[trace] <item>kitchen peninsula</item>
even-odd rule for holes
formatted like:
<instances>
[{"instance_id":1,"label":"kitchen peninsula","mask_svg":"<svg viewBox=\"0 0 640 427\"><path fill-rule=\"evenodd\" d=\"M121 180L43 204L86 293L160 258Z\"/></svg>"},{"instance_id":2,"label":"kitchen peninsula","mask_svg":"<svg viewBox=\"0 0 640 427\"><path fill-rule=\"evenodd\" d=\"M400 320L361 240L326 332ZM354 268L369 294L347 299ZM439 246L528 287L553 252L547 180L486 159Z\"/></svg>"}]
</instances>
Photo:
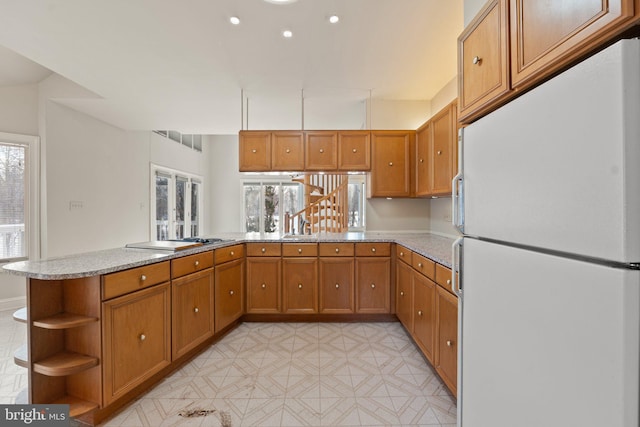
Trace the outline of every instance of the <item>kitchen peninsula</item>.
<instances>
[{"instance_id":1,"label":"kitchen peninsula","mask_svg":"<svg viewBox=\"0 0 640 427\"><path fill-rule=\"evenodd\" d=\"M3 267L6 271L27 277L27 308L24 320L29 328L25 356L16 356L16 362L29 369L29 403L69 403L72 416L90 424L97 424L173 371L243 321L401 321L424 355L455 395L457 342L457 302L451 290L451 239L427 233L362 233L324 233L314 236L269 237L242 233L222 233L215 236L223 241L178 251L118 248L39 261L16 262Z\"/></svg>"}]
</instances>

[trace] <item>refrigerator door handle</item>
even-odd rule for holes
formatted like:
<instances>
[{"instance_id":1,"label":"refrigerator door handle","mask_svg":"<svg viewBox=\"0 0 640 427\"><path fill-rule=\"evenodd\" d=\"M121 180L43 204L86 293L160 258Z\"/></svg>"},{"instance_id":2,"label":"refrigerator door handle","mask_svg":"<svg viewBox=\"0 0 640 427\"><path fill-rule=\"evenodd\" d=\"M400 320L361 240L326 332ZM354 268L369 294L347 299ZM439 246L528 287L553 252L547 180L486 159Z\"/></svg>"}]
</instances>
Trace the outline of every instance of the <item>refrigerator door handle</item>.
<instances>
[{"instance_id":1,"label":"refrigerator door handle","mask_svg":"<svg viewBox=\"0 0 640 427\"><path fill-rule=\"evenodd\" d=\"M452 220L454 227L464 235L464 185L463 162L463 152L464 128L459 129L458 142L458 172L454 177L452 181Z\"/></svg>"},{"instance_id":2,"label":"refrigerator door handle","mask_svg":"<svg viewBox=\"0 0 640 427\"><path fill-rule=\"evenodd\" d=\"M463 261L462 254L463 238L461 237L456 239L452 245L452 290L461 300L463 293L463 286L462 265Z\"/></svg>"}]
</instances>

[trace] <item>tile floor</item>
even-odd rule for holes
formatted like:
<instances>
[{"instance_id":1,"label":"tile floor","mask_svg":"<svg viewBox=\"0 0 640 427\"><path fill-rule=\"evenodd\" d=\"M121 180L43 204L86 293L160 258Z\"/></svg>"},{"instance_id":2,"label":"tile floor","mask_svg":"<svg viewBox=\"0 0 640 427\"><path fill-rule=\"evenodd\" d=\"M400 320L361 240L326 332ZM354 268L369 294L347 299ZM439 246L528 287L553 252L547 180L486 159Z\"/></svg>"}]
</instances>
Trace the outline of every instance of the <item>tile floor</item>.
<instances>
[{"instance_id":1,"label":"tile floor","mask_svg":"<svg viewBox=\"0 0 640 427\"><path fill-rule=\"evenodd\" d=\"M228 427L257 426L456 426L456 411L455 400L419 353L415 346L399 323L244 323L122 411L103 423L101 427L214 426ZM13 403L16 395L26 387L27 377L25 369L13 365L13 351L23 344L26 334L25 325L12 321L11 312L0 312L0 403ZM179 415L191 411L202 411L201 416L186 417Z\"/></svg>"}]
</instances>

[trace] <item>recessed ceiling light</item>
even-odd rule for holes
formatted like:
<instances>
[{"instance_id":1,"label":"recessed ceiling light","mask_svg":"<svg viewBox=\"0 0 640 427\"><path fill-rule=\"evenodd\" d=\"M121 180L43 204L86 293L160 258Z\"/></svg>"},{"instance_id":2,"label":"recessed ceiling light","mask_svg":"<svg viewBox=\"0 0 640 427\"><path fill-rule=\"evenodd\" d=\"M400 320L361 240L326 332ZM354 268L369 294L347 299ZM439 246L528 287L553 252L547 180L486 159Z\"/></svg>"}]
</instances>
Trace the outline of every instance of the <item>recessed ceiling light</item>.
<instances>
[{"instance_id":1,"label":"recessed ceiling light","mask_svg":"<svg viewBox=\"0 0 640 427\"><path fill-rule=\"evenodd\" d=\"M230 23L234 25L238 25L240 24L240 20L237 16L233 16L229 18Z\"/></svg>"},{"instance_id":2,"label":"recessed ceiling light","mask_svg":"<svg viewBox=\"0 0 640 427\"><path fill-rule=\"evenodd\" d=\"M333 15L329 17L329 22L333 24L334 24L338 23L340 18L336 15Z\"/></svg>"},{"instance_id":3,"label":"recessed ceiling light","mask_svg":"<svg viewBox=\"0 0 640 427\"><path fill-rule=\"evenodd\" d=\"M282 33L283 37L287 38L291 38L293 35L292 31L288 30L284 30Z\"/></svg>"}]
</instances>

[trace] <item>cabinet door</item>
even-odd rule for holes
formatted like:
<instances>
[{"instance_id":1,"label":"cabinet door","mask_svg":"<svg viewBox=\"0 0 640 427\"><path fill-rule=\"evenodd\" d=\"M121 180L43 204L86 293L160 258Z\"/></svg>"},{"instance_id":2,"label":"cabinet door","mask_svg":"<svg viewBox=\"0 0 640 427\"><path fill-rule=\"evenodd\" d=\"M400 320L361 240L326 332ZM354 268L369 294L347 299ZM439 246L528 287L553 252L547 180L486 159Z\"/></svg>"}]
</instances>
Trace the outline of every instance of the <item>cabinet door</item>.
<instances>
[{"instance_id":1,"label":"cabinet door","mask_svg":"<svg viewBox=\"0 0 640 427\"><path fill-rule=\"evenodd\" d=\"M371 197L411 197L411 182L412 169L411 165L412 149L416 133L412 131L373 131L371 135L372 139L372 169L369 177L370 181L369 189Z\"/></svg>"},{"instance_id":2,"label":"cabinet door","mask_svg":"<svg viewBox=\"0 0 640 427\"><path fill-rule=\"evenodd\" d=\"M354 313L354 290L353 286L354 278L354 258L349 258L336 257L334 258L320 258L319 263L319 273L320 313Z\"/></svg>"},{"instance_id":3,"label":"cabinet door","mask_svg":"<svg viewBox=\"0 0 640 427\"><path fill-rule=\"evenodd\" d=\"M370 258L356 258L356 313L390 313L390 258L384 257L372 257Z\"/></svg>"},{"instance_id":4,"label":"cabinet door","mask_svg":"<svg viewBox=\"0 0 640 427\"><path fill-rule=\"evenodd\" d=\"M171 328L170 324L171 312L170 284L168 282L104 302L103 307L104 394L104 404L108 405L140 384L171 363Z\"/></svg>"},{"instance_id":5,"label":"cabinet door","mask_svg":"<svg viewBox=\"0 0 640 427\"><path fill-rule=\"evenodd\" d=\"M413 272L413 281L414 301L413 306L414 324L413 335L416 342L428 360L433 364L434 358L435 337L436 329L436 284L432 281L421 274Z\"/></svg>"},{"instance_id":6,"label":"cabinet door","mask_svg":"<svg viewBox=\"0 0 640 427\"><path fill-rule=\"evenodd\" d=\"M303 132L299 131L280 131L272 133L272 170L277 171L299 171L304 170L304 151Z\"/></svg>"},{"instance_id":7,"label":"cabinet door","mask_svg":"<svg viewBox=\"0 0 640 427\"><path fill-rule=\"evenodd\" d=\"M318 263L317 258L283 258L283 313L317 313L318 309L317 274L317 269Z\"/></svg>"},{"instance_id":8,"label":"cabinet door","mask_svg":"<svg viewBox=\"0 0 640 427\"><path fill-rule=\"evenodd\" d=\"M456 143L457 141L455 115L455 104L450 104L431 119L432 135L432 141L430 169L429 191L431 195L451 195L451 186L454 173L454 164Z\"/></svg>"},{"instance_id":9,"label":"cabinet door","mask_svg":"<svg viewBox=\"0 0 640 427\"><path fill-rule=\"evenodd\" d=\"M437 294L437 314L436 357L435 364L436 370L452 393L456 396L457 382L458 321L458 301L456 297L439 286L436 286Z\"/></svg>"},{"instance_id":10,"label":"cabinet door","mask_svg":"<svg viewBox=\"0 0 640 427\"><path fill-rule=\"evenodd\" d=\"M280 297L281 258L271 257L252 257L247 259L247 313L279 313L281 308Z\"/></svg>"},{"instance_id":11,"label":"cabinet door","mask_svg":"<svg viewBox=\"0 0 640 427\"><path fill-rule=\"evenodd\" d=\"M213 335L214 330L213 303L213 292L214 274L212 268L200 272L191 274L172 281L172 355L174 360L186 353ZM211 256L211 264L213 261L213 256Z\"/></svg>"},{"instance_id":12,"label":"cabinet door","mask_svg":"<svg viewBox=\"0 0 640 427\"><path fill-rule=\"evenodd\" d=\"M508 0L491 0L465 29L458 39L458 52L460 112L461 119L466 120L478 115L489 102L495 100L508 93L510 89L508 57Z\"/></svg>"},{"instance_id":13,"label":"cabinet door","mask_svg":"<svg viewBox=\"0 0 640 427\"><path fill-rule=\"evenodd\" d=\"M219 332L239 318L243 313L243 297L242 290L244 286L244 259L236 260L215 266L215 293L214 297L215 315L215 333Z\"/></svg>"},{"instance_id":14,"label":"cabinet door","mask_svg":"<svg viewBox=\"0 0 640 427\"><path fill-rule=\"evenodd\" d=\"M305 169L310 170L329 171L337 169L337 132L331 131L307 131L305 134Z\"/></svg>"},{"instance_id":15,"label":"cabinet door","mask_svg":"<svg viewBox=\"0 0 640 427\"><path fill-rule=\"evenodd\" d=\"M634 0L613 0L609 1L595 0L568 1L564 0L550 0L542 2L536 1L510 0L511 45L512 87L519 87L540 75L549 74L579 57L586 52L595 48L613 31L622 31L625 23L630 21L634 14Z\"/></svg>"},{"instance_id":16,"label":"cabinet door","mask_svg":"<svg viewBox=\"0 0 640 427\"><path fill-rule=\"evenodd\" d=\"M369 171L371 168L371 152L370 131L339 131L338 136L338 169L345 171Z\"/></svg>"},{"instance_id":17,"label":"cabinet door","mask_svg":"<svg viewBox=\"0 0 640 427\"><path fill-rule=\"evenodd\" d=\"M239 169L241 172L246 171L267 171L271 170L271 132L257 131L241 131L239 134Z\"/></svg>"},{"instance_id":18,"label":"cabinet door","mask_svg":"<svg viewBox=\"0 0 640 427\"><path fill-rule=\"evenodd\" d=\"M429 164L430 156L429 152L431 145L431 120L419 128L416 133L416 190L415 192L416 196L427 196L430 192L429 181L430 171Z\"/></svg>"},{"instance_id":19,"label":"cabinet door","mask_svg":"<svg viewBox=\"0 0 640 427\"><path fill-rule=\"evenodd\" d=\"M396 315L407 330L412 334L413 328L413 298L412 275L412 270L410 266L403 262L398 262L396 265Z\"/></svg>"}]
</instances>

